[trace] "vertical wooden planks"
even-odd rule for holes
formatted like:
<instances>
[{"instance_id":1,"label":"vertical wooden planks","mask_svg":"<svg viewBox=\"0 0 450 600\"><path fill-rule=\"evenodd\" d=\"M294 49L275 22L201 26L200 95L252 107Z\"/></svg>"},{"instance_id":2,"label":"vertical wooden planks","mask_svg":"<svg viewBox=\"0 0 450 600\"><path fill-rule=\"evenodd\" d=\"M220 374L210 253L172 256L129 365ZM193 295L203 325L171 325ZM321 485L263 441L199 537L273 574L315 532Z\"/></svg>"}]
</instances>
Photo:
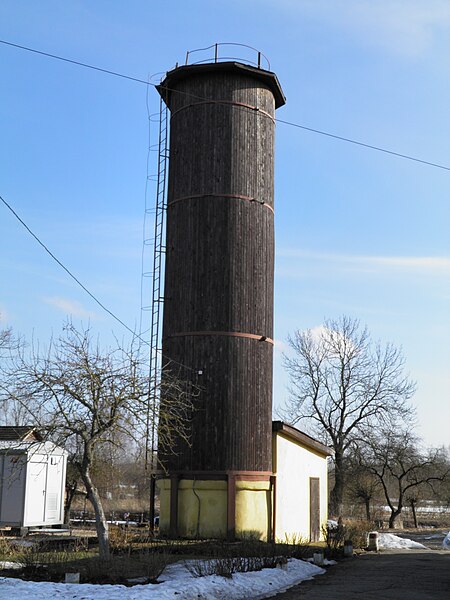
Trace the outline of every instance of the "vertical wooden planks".
<instances>
[{"instance_id":1,"label":"vertical wooden planks","mask_svg":"<svg viewBox=\"0 0 450 600\"><path fill-rule=\"evenodd\" d=\"M275 95L281 93L266 72L233 63L218 63L213 69L211 65L179 68L168 74L161 91L169 105L171 117L163 339L163 353L177 363L185 364L184 376L203 387L191 423L191 446L179 442L176 454L162 450L161 455L170 471L224 471L228 470L271 471L272 344L264 339L273 337L274 205L274 129Z\"/></svg>"}]
</instances>

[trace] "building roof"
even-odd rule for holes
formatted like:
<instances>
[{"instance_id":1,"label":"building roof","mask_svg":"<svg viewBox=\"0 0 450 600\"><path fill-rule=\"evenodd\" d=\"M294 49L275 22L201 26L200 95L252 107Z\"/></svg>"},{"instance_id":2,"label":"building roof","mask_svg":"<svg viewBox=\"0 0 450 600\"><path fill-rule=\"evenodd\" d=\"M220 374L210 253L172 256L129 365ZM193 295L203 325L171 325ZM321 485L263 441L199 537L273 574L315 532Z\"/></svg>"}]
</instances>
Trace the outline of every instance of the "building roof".
<instances>
[{"instance_id":1,"label":"building roof","mask_svg":"<svg viewBox=\"0 0 450 600\"><path fill-rule=\"evenodd\" d=\"M275 433L281 433L292 440L297 442L325 456L331 456L333 452L332 448L322 443L296 428L281 421L272 421L272 431Z\"/></svg>"},{"instance_id":2,"label":"building roof","mask_svg":"<svg viewBox=\"0 0 450 600\"><path fill-rule=\"evenodd\" d=\"M177 67L167 73L165 78L157 88L166 103L169 103L169 99L172 89L179 80L195 75L216 72L224 72L229 71L239 72L253 77L259 80L271 90L275 99L275 107L278 108L284 105L286 101L281 86L275 73L243 63L232 61L234 62L215 62L209 63L188 65Z\"/></svg>"},{"instance_id":3,"label":"building roof","mask_svg":"<svg viewBox=\"0 0 450 600\"><path fill-rule=\"evenodd\" d=\"M25 442L42 441L42 435L37 431L36 427L32 426L0 426L0 441L14 441Z\"/></svg>"},{"instance_id":4,"label":"building roof","mask_svg":"<svg viewBox=\"0 0 450 600\"><path fill-rule=\"evenodd\" d=\"M67 453L64 449L56 445L52 442L29 441L7 440L9 441L0 440L0 455L9 454L25 454L29 456L40 455L66 455Z\"/></svg>"}]
</instances>

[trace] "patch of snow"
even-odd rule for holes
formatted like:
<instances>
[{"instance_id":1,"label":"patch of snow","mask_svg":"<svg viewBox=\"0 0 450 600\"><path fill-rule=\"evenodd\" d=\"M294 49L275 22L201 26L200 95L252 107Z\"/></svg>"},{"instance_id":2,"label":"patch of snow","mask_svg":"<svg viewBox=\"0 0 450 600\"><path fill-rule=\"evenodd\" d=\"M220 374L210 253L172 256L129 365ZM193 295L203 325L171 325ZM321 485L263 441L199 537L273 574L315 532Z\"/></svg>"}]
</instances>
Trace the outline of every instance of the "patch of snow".
<instances>
[{"instance_id":1,"label":"patch of snow","mask_svg":"<svg viewBox=\"0 0 450 600\"><path fill-rule=\"evenodd\" d=\"M327 522L328 527L331 528L337 528L339 525L337 521L329 519Z\"/></svg>"},{"instance_id":2,"label":"patch of snow","mask_svg":"<svg viewBox=\"0 0 450 600\"><path fill-rule=\"evenodd\" d=\"M323 563L324 566L331 566L337 564L337 561L324 558ZM314 564L314 558L306 558L308 559L304 559L308 562Z\"/></svg>"},{"instance_id":3,"label":"patch of snow","mask_svg":"<svg viewBox=\"0 0 450 600\"><path fill-rule=\"evenodd\" d=\"M129 588L119 585L67 584L43 582L32 582L9 578L0 578L1 595L9 600L22 600L27 597L42 600L52 600L56 597L61 600L164 600L177 598L177 600L242 600L250 598L257 600L270 597L314 576L325 573L324 569L297 559L290 559L285 568L265 569L259 572L237 573L230 579L213 575L194 579L182 562L169 565L161 577L161 584L140 585Z\"/></svg>"},{"instance_id":4,"label":"patch of snow","mask_svg":"<svg viewBox=\"0 0 450 600\"><path fill-rule=\"evenodd\" d=\"M379 533L378 538L378 545L380 549L396 549L427 548L424 545L409 539L402 538L396 535L389 533Z\"/></svg>"},{"instance_id":5,"label":"patch of snow","mask_svg":"<svg viewBox=\"0 0 450 600\"><path fill-rule=\"evenodd\" d=\"M8 561L0 561L0 571L3 569L20 569L24 566L21 563Z\"/></svg>"},{"instance_id":6,"label":"patch of snow","mask_svg":"<svg viewBox=\"0 0 450 600\"><path fill-rule=\"evenodd\" d=\"M442 545L443 549L448 550L450 550L450 531L445 537L442 543Z\"/></svg>"}]
</instances>

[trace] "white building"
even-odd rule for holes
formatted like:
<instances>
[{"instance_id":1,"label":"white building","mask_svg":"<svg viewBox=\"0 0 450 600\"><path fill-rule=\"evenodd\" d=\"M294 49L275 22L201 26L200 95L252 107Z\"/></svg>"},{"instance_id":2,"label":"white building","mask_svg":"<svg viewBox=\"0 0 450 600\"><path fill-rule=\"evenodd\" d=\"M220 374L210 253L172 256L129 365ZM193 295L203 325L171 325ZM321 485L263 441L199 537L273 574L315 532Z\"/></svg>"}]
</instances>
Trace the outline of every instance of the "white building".
<instances>
[{"instance_id":1,"label":"white building","mask_svg":"<svg viewBox=\"0 0 450 600\"><path fill-rule=\"evenodd\" d=\"M63 524L67 455L66 451L50 442L43 441L38 432L33 427L0 427L0 527L8 526L22 529L30 527L47 527Z\"/></svg>"},{"instance_id":2,"label":"white building","mask_svg":"<svg viewBox=\"0 0 450 600\"><path fill-rule=\"evenodd\" d=\"M328 483L327 458L332 455L332 449L297 429L280 421L274 421L272 446L273 458L273 471L275 476L274 505L275 524L274 522L275 539L281 542L292 536L300 536L311 541L318 541L322 536L322 527L326 524L328 516Z\"/></svg>"}]
</instances>

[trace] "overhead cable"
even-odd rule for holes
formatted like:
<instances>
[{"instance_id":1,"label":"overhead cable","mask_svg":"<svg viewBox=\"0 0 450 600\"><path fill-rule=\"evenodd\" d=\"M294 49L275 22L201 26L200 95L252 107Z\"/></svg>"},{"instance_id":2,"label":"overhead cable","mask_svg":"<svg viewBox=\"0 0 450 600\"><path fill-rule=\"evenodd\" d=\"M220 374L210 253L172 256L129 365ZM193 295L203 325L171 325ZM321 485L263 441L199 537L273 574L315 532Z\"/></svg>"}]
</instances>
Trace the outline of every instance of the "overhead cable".
<instances>
[{"instance_id":1,"label":"overhead cable","mask_svg":"<svg viewBox=\"0 0 450 600\"><path fill-rule=\"evenodd\" d=\"M450 171L450 167L445 165L426 160L363 142L321 130L309 127L293 122L276 118L276 122L286 125L321 135L383 153L444 170ZM0 39L0 43L40 55L104 73L149 86L156 87L169 91L178 93L204 100L211 100L208 98L202 97L178 90L159 85L159 86L142 79L92 65L35 49Z\"/></svg>"},{"instance_id":2,"label":"overhead cable","mask_svg":"<svg viewBox=\"0 0 450 600\"><path fill-rule=\"evenodd\" d=\"M78 61L70 59L49 53L3 40L0 40L0 43L37 54L50 58L73 64L79 66L108 74L147 85L152 85L147 81L137 78L99 67Z\"/></svg>"},{"instance_id":3,"label":"overhead cable","mask_svg":"<svg viewBox=\"0 0 450 600\"><path fill-rule=\"evenodd\" d=\"M312 128L280 119L276 119L277 122L318 134L336 139L342 141L360 146L388 154L434 167L450 171L450 167L421 159L376 146L341 136Z\"/></svg>"},{"instance_id":4,"label":"overhead cable","mask_svg":"<svg viewBox=\"0 0 450 600\"><path fill-rule=\"evenodd\" d=\"M89 290L51 251L30 228L6 200L0 195L0 199L3 203L28 232L62 269L87 293L98 305L131 333L136 337L136 333L125 323L111 311L93 294Z\"/></svg>"},{"instance_id":5,"label":"overhead cable","mask_svg":"<svg viewBox=\"0 0 450 600\"><path fill-rule=\"evenodd\" d=\"M27 231L50 256L101 308L136 338L137 338L146 345L149 346L149 342L143 338L134 331L121 319L109 309L83 284L53 253L30 228L6 200L0 195L0 200L8 209ZM196 371L193 368L172 359L158 350L161 355L171 363L179 366L191 371Z\"/></svg>"}]
</instances>

